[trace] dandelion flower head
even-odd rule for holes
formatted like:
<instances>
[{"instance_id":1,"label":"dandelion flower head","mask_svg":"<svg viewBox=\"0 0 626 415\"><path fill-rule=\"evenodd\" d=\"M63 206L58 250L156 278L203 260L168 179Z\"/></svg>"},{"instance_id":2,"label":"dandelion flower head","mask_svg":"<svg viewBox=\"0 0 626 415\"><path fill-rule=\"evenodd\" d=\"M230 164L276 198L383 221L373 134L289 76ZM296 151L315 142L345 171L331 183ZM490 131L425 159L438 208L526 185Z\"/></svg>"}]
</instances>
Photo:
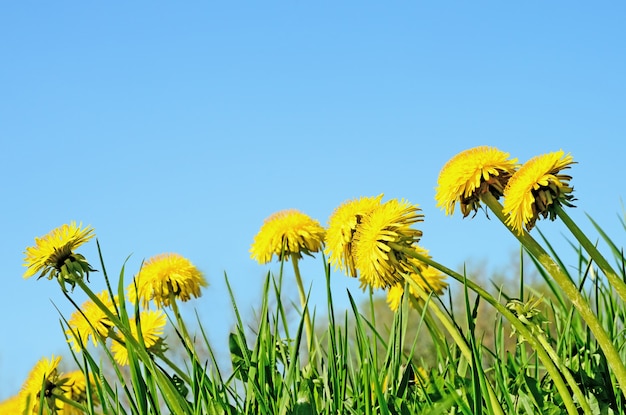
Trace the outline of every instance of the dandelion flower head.
<instances>
[{"instance_id":1,"label":"dandelion flower head","mask_svg":"<svg viewBox=\"0 0 626 415\"><path fill-rule=\"evenodd\" d=\"M322 249L325 234L325 230L318 221L295 209L287 209L276 213L267 218L256 235L250 249L251 258L262 264L270 262L275 254L281 260L284 254L286 259L293 253L300 259L303 253L309 255Z\"/></svg>"},{"instance_id":2,"label":"dandelion flower head","mask_svg":"<svg viewBox=\"0 0 626 415\"><path fill-rule=\"evenodd\" d=\"M358 199L348 201L337 207L329 219L328 227L325 240L326 246L325 252L331 265L352 277L357 277L357 270L352 252L353 240L357 227L361 222L364 217L381 204L382 194L375 197L362 197Z\"/></svg>"},{"instance_id":3,"label":"dandelion flower head","mask_svg":"<svg viewBox=\"0 0 626 415\"><path fill-rule=\"evenodd\" d=\"M201 287L206 287L208 284L202 272L195 267L190 260L178 254L172 253L166 253L152 257L144 263L134 281L127 288L129 300L135 304L138 298L144 308L148 308L149 302L153 299L155 306L160 307L170 305L170 295L186 302L193 297L201 297Z\"/></svg>"},{"instance_id":4,"label":"dandelion flower head","mask_svg":"<svg viewBox=\"0 0 626 415\"><path fill-rule=\"evenodd\" d=\"M386 288L404 281L403 274L410 271L410 265L406 256L398 247L410 247L417 243L422 236L422 232L412 227L416 223L422 221L423 216L420 212L419 207L404 200L391 199L377 207L368 215L363 218L354 236L354 251L355 263L362 286L370 286L374 288Z\"/></svg>"},{"instance_id":5,"label":"dandelion flower head","mask_svg":"<svg viewBox=\"0 0 626 415\"><path fill-rule=\"evenodd\" d=\"M46 397L51 397L53 389L57 388L59 384L59 379L58 366L62 357L53 355L50 359L46 358L39 360L31 370L19 393L20 405L20 413L38 413L41 392Z\"/></svg>"},{"instance_id":6,"label":"dandelion flower head","mask_svg":"<svg viewBox=\"0 0 626 415\"><path fill-rule=\"evenodd\" d=\"M476 212L480 206L480 198L482 194L489 192L497 199L501 196L509 179L518 167L517 159L509 159L509 153L502 152L496 148L487 146L479 146L461 152L448 161L439 174L436 195L437 206L445 210L446 215L453 214L456 203L459 202L463 217L467 217L472 211Z\"/></svg>"},{"instance_id":7,"label":"dandelion flower head","mask_svg":"<svg viewBox=\"0 0 626 415\"><path fill-rule=\"evenodd\" d=\"M89 275L89 271L94 271L82 255L74 253L74 250L94 237L93 228L89 226L84 228L73 221L71 223L60 226L41 238L35 238L35 246L26 247L24 261L25 270L23 278L29 278L38 273L40 278L45 277L49 279L62 277L67 278L68 274Z\"/></svg>"},{"instance_id":8,"label":"dandelion flower head","mask_svg":"<svg viewBox=\"0 0 626 415\"><path fill-rule=\"evenodd\" d=\"M573 208L573 188L569 183L571 176L562 174L562 170L567 169L574 163L573 158L570 154L565 155L562 150L534 157L523 164L517 172L513 175L505 189L503 211L507 218L505 222L521 235L525 227L529 232L534 226L536 221L540 216L544 218L548 217L553 221L556 216L556 206L563 205Z\"/></svg>"},{"instance_id":9,"label":"dandelion flower head","mask_svg":"<svg viewBox=\"0 0 626 415\"><path fill-rule=\"evenodd\" d=\"M163 310L148 310L140 312L140 318L141 332L144 345L148 350L162 345L164 328L166 323L166 316ZM126 366L129 362L128 351L125 345L115 340L111 347L114 358L119 365ZM134 318L130 320L130 327L131 333L135 339L139 338L137 331L137 320Z\"/></svg>"},{"instance_id":10,"label":"dandelion flower head","mask_svg":"<svg viewBox=\"0 0 626 415\"><path fill-rule=\"evenodd\" d=\"M0 403L0 414L19 414L21 410L21 402L19 394L17 394L6 399Z\"/></svg>"},{"instance_id":11,"label":"dandelion flower head","mask_svg":"<svg viewBox=\"0 0 626 415\"><path fill-rule=\"evenodd\" d=\"M389 307L393 312L397 311L402 303L403 293L404 295L404 289L402 284L398 283L388 288L387 292L386 301Z\"/></svg>"},{"instance_id":12,"label":"dandelion flower head","mask_svg":"<svg viewBox=\"0 0 626 415\"><path fill-rule=\"evenodd\" d=\"M412 270L407 276L413 280L425 293L441 296L448 285L445 280L446 276L438 270L412 257L407 260L412 266ZM387 296L387 303L392 311L396 311L401 303L402 296L404 293L404 282L396 285L388 289ZM430 257L427 250L416 244L413 248L420 254L424 256ZM409 283L409 292L414 298L419 299L419 295L413 286Z\"/></svg>"},{"instance_id":13,"label":"dandelion flower head","mask_svg":"<svg viewBox=\"0 0 626 415\"><path fill-rule=\"evenodd\" d=\"M64 393L67 398L79 403L83 403L87 402L87 386L93 386L93 377L90 373L90 380L88 383L85 375L82 371L78 370L63 375L61 388L63 389Z\"/></svg>"},{"instance_id":14,"label":"dandelion flower head","mask_svg":"<svg viewBox=\"0 0 626 415\"><path fill-rule=\"evenodd\" d=\"M65 331L73 350L78 351L82 349L81 345L86 346L90 336L95 347L98 343L98 338L104 338L108 337L109 331L114 325L104 310L91 300L87 300L81 305L80 309L73 312L68 321L69 328ZM95 296L108 308L111 313L116 314L116 309L114 303L111 299L108 291L105 290ZM115 300L117 303L117 296Z\"/></svg>"}]
</instances>

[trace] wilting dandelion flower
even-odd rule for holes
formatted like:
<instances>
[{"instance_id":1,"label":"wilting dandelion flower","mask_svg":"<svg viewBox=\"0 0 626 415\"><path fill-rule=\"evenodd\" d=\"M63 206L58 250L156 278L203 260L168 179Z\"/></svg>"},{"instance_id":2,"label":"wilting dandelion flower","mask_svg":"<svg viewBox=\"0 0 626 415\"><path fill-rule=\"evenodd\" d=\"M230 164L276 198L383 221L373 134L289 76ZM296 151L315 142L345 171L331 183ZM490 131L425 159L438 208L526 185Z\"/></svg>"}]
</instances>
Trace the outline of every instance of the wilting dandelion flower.
<instances>
[{"instance_id":1,"label":"wilting dandelion flower","mask_svg":"<svg viewBox=\"0 0 626 415\"><path fill-rule=\"evenodd\" d=\"M56 357L53 355L50 359L44 358L38 361L31 370L19 393L20 407L20 413L38 413L41 393L46 398L45 401L50 407L56 408L53 392L59 385L59 377L58 368L61 358L60 356Z\"/></svg>"},{"instance_id":2,"label":"wilting dandelion flower","mask_svg":"<svg viewBox=\"0 0 626 415\"><path fill-rule=\"evenodd\" d=\"M387 288L404 281L403 275L411 271L411 266L405 253L390 246L394 244L404 247L410 247L417 243L422 236L422 232L410 226L422 220L423 215L419 213L419 207L403 200L392 199L380 205L363 218L354 236L354 251L355 265L359 273L359 277L362 286L370 286L374 288Z\"/></svg>"},{"instance_id":3,"label":"wilting dandelion flower","mask_svg":"<svg viewBox=\"0 0 626 415\"><path fill-rule=\"evenodd\" d=\"M275 254L280 260L284 254L288 259L291 254L295 254L300 259L303 253L309 255L322 249L325 234L325 230L318 221L295 209L288 209L276 213L267 218L256 236L250 250L251 258L262 264L270 262Z\"/></svg>"},{"instance_id":4,"label":"wilting dandelion flower","mask_svg":"<svg viewBox=\"0 0 626 415\"><path fill-rule=\"evenodd\" d=\"M28 267L23 276L27 278L39 273L39 278L45 277L49 279L56 278L65 290L65 282L74 286L73 279L78 278L88 277L90 271L94 271L83 256L74 252L75 249L94 237L93 229L89 226L82 228L73 221L69 225L65 224L53 230L41 238L35 237L35 246L27 247L25 251L24 266Z\"/></svg>"},{"instance_id":5,"label":"wilting dandelion flower","mask_svg":"<svg viewBox=\"0 0 626 415\"><path fill-rule=\"evenodd\" d=\"M178 254L172 253L167 253L152 257L144 263L134 281L127 288L129 300L134 304L138 298L144 308L148 308L149 300L154 300L155 306L160 307L170 305L170 294L184 302L190 300L192 296L198 298L201 294L201 288L208 285L204 276L189 260Z\"/></svg>"},{"instance_id":6,"label":"wilting dandelion flower","mask_svg":"<svg viewBox=\"0 0 626 415\"><path fill-rule=\"evenodd\" d=\"M163 341L162 337L166 321L166 314L161 310L147 310L140 313L140 317L141 333L144 344L147 350L155 349L160 351ZM124 366L129 363L127 346L116 340L111 346L111 350L117 363ZM130 327L131 333L135 339L139 338L137 331L137 323L135 318L130 320Z\"/></svg>"},{"instance_id":7,"label":"wilting dandelion flower","mask_svg":"<svg viewBox=\"0 0 626 415\"><path fill-rule=\"evenodd\" d=\"M80 351L82 347L86 346L90 336L95 347L98 343L98 337L102 338L106 338L114 325L103 309L91 300L87 300L81 305L80 309L73 312L68 321L69 328L65 331L74 351ZM95 296L114 314L116 313L115 305L107 290L105 290ZM115 299L117 303L117 296Z\"/></svg>"},{"instance_id":8,"label":"wilting dandelion flower","mask_svg":"<svg viewBox=\"0 0 626 415\"><path fill-rule=\"evenodd\" d=\"M445 210L446 215L450 215L454 212L455 204L459 202L463 217L467 217L472 211L476 212L480 206L480 196L485 193L490 193L497 199L501 196L509 179L518 167L517 159L509 159L509 154L492 147L480 146L461 152L448 161L439 174L436 195L437 206Z\"/></svg>"},{"instance_id":9,"label":"wilting dandelion flower","mask_svg":"<svg viewBox=\"0 0 626 415\"><path fill-rule=\"evenodd\" d=\"M529 232L534 226L536 221L540 216L552 220L556 219L556 207L562 205L573 207L571 201L575 199L572 194L574 188L569 185L571 176L560 173L575 163L570 154L565 155L562 150L534 157L523 165L511 178L504 192L505 199L502 212L507 216L506 223L521 235L525 227Z\"/></svg>"},{"instance_id":10,"label":"wilting dandelion flower","mask_svg":"<svg viewBox=\"0 0 626 415\"><path fill-rule=\"evenodd\" d=\"M414 258L408 258L408 262L412 265L413 269L408 275L422 290L429 294L438 295L442 295L448 285L445 281L446 276L438 270ZM402 297L404 293L404 283L399 283L389 288L387 294L387 303L392 311L396 311L401 303ZM417 245L413 247L419 255L429 256L427 250ZM420 298L414 287L409 284L409 293L414 297L418 299Z\"/></svg>"},{"instance_id":11,"label":"wilting dandelion flower","mask_svg":"<svg viewBox=\"0 0 626 415\"><path fill-rule=\"evenodd\" d=\"M352 250L354 235L358 226L364 217L381 204L382 194L375 197L362 197L358 199L348 201L339 206L330 217L325 239L326 245L325 251L331 265L352 277L357 277L357 271Z\"/></svg>"}]
</instances>

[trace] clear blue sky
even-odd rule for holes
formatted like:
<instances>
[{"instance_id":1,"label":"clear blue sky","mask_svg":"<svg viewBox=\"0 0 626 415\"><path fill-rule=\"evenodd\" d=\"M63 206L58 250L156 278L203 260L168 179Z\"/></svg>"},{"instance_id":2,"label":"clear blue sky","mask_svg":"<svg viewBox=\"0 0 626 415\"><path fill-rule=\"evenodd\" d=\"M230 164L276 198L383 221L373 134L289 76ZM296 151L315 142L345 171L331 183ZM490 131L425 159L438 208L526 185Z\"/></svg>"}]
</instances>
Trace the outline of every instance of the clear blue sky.
<instances>
[{"instance_id":1,"label":"clear blue sky","mask_svg":"<svg viewBox=\"0 0 626 415\"><path fill-rule=\"evenodd\" d=\"M16 393L27 372L40 357L67 353L54 302L68 316L71 310L54 281L22 280L24 248L58 225L74 220L94 226L110 273L115 276L129 254L128 275L135 273L142 259L164 252L177 252L191 259L206 275L211 285L188 309L198 308L217 349L227 350L226 336L232 317L223 279L227 272L244 311L258 304L263 275L276 266L260 266L249 258L249 246L265 217L281 209L297 208L325 224L333 209L347 199L384 193L386 198L403 198L420 205L425 215L423 244L437 260L456 269L467 259L505 265L517 246L513 237L498 223L480 214L473 220L445 216L433 199L439 169L457 152L479 145L493 145L524 161L536 155L561 149L572 154L577 163L571 171L578 207L569 212L587 228L586 212L622 239L618 219L625 190L623 179L626 127L626 6L619 2L245 2L54 2L4 2L0 8L0 178L2 187L0 260L3 284L0 293L0 399ZM303 268L306 284L313 284L313 299L323 311L323 284L320 259L307 259ZM358 283L338 273L334 278L338 301L345 302L347 289L359 296ZM80 250L99 269L94 242ZM540 222L540 229L562 235L557 223ZM94 290L103 289L101 274L92 275Z\"/></svg>"}]
</instances>

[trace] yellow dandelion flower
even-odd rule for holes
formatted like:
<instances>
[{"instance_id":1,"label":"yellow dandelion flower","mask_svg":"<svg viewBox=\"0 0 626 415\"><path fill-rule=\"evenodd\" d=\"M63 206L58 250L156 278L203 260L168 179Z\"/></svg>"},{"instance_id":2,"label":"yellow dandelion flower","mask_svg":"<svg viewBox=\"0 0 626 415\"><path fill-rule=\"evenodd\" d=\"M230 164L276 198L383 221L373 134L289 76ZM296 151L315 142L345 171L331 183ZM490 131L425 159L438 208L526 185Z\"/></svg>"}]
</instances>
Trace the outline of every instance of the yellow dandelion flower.
<instances>
[{"instance_id":1,"label":"yellow dandelion flower","mask_svg":"<svg viewBox=\"0 0 626 415\"><path fill-rule=\"evenodd\" d=\"M71 345L73 350L78 351L82 349L81 345L86 346L91 336L94 347L98 345L98 337L106 338L114 325L105 312L91 300L87 300L81 305L80 309L73 312L68 321L69 328L66 331L68 341ZM114 314L116 313L115 305L110 296L108 291L105 290L96 295L108 309ZM117 302L117 295L114 300Z\"/></svg>"},{"instance_id":2,"label":"yellow dandelion flower","mask_svg":"<svg viewBox=\"0 0 626 415\"><path fill-rule=\"evenodd\" d=\"M413 380L415 385L421 385L425 387L430 383L430 377L426 369L421 366L419 366L415 369L414 374L414 378Z\"/></svg>"},{"instance_id":3,"label":"yellow dandelion flower","mask_svg":"<svg viewBox=\"0 0 626 415\"><path fill-rule=\"evenodd\" d=\"M396 284L387 289L386 301L389 307L393 312L397 311L402 303L403 293L404 295L404 289L402 284Z\"/></svg>"},{"instance_id":4,"label":"yellow dandelion flower","mask_svg":"<svg viewBox=\"0 0 626 415\"><path fill-rule=\"evenodd\" d=\"M335 210L329 219L328 227L325 238L326 246L325 252L331 265L352 277L357 277L357 271L352 252L353 238L357 227L363 218L381 204L382 194L375 197L365 197L345 202L337 208Z\"/></svg>"},{"instance_id":5,"label":"yellow dandelion flower","mask_svg":"<svg viewBox=\"0 0 626 415\"><path fill-rule=\"evenodd\" d=\"M408 258L407 261L412 266L412 270L407 276L416 282L426 293L431 293L434 295L442 295L448 285L445 281L446 276L438 270L414 258ZM392 311L397 311L401 302L404 291L404 282L389 288L387 295L387 303ZM429 257L427 250L417 245L412 247L420 254ZM409 284L409 291L412 296L418 299L420 298L415 289Z\"/></svg>"},{"instance_id":6,"label":"yellow dandelion flower","mask_svg":"<svg viewBox=\"0 0 626 415\"><path fill-rule=\"evenodd\" d=\"M56 408L53 396L53 390L59 386L59 377L58 368L61 358L60 356L56 357L53 355L50 359L44 358L38 361L31 370L18 395L20 402L20 413L38 413L39 408L40 396L42 392L48 405Z\"/></svg>"},{"instance_id":7,"label":"yellow dandelion flower","mask_svg":"<svg viewBox=\"0 0 626 415\"><path fill-rule=\"evenodd\" d=\"M15 395L8 398L0 403L0 414L20 414L21 409L21 401L19 395Z\"/></svg>"},{"instance_id":8,"label":"yellow dandelion flower","mask_svg":"<svg viewBox=\"0 0 626 415\"><path fill-rule=\"evenodd\" d=\"M406 256L402 251L392 248L389 244L395 244L405 247L410 247L417 243L422 236L422 232L410 226L422 220L423 215L419 213L419 207L404 200L400 201L392 199L375 208L371 213L363 218L354 235L354 253L355 263L362 286L370 286L374 288L387 288L404 281L403 274L410 272L410 265Z\"/></svg>"},{"instance_id":9,"label":"yellow dandelion flower","mask_svg":"<svg viewBox=\"0 0 626 415\"><path fill-rule=\"evenodd\" d=\"M88 383L85 375L82 371L78 370L69 373L63 376L62 388L66 396L73 401L80 403L85 403L87 400L87 389ZM90 372L90 379L89 384L92 388L94 381L93 376Z\"/></svg>"},{"instance_id":10,"label":"yellow dandelion flower","mask_svg":"<svg viewBox=\"0 0 626 415\"><path fill-rule=\"evenodd\" d=\"M35 246L27 247L25 251L24 265L27 269L24 274L23 278L29 278L38 273L40 278L45 276L49 279L56 278L61 282L68 283L73 286L72 279L88 277L89 273L94 271L83 256L73 252L78 247L93 238L94 230L89 226L82 228L82 224L77 225L73 220L69 225L65 224L53 230L41 238L35 237ZM60 284L64 289L66 285Z\"/></svg>"},{"instance_id":11,"label":"yellow dandelion flower","mask_svg":"<svg viewBox=\"0 0 626 415\"><path fill-rule=\"evenodd\" d=\"M275 254L281 260L284 254L286 259L293 253L300 259L303 253L309 255L322 249L325 234L325 230L318 221L295 209L288 209L276 213L267 218L255 237L250 249L251 258L262 264L270 262Z\"/></svg>"},{"instance_id":12,"label":"yellow dandelion flower","mask_svg":"<svg viewBox=\"0 0 626 415\"><path fill-rule=\"evenodd\" d=\"M87 391L88 383L92 392L91 397L95 405L98 405L98 397L94 390L94 380L92 375L90 373L90 381L88 382L83 372L79 370L68 373L63 376L60 382L60 388L66 398L80 404L83 404L87 403ZM83 411L69 404L59 401L56 406L60 408L59 413L61 415L80 415L84 413Z\"/></svg>"},{"instance_id":13,"label":"yellow dandelion flower","mask_svg":"<svg viewBox=\"0 0 626 415\"><path fill-rule=\"evenodd\" d=\"M147 350L159 350L162 346L163 340L162 336L166 322L166 314L161 310L149 310L140 312L140 318L141 332L144 344ZM117 363L124 366L129 365L128 351L125 344L116 341L111 345L111 350ZM135 339L138 339L136 318L130 319L130 327L131 333Z\"/></svg>"},{"instance_id":14,"label":"yellow dandelion flower","mask_svg":"<svg viewBox=\"0 0 626 415\"><path fill-rule=\"evenodd\" d=\"M509 154L492 147L480 146L461 152L448 161L439 174L435 198L437 202L437 206L445 210L446 215L453 214L456 203L459 202L463 217L467 217L472 211L476 212L480 206L480 200L481 194L489 192L497 199L501 196L509 179L518 167L517 159L509 159Z\"/></svg>"},{"instance_id":15,"label":"yellow dandelion flower","mask_svg":"<svg viewBox=\"0 0 626 415\"><path fill-rule=\"evenodd\" d=\"M504 192L505 199L503 209L503 213L507 216L506 223L521 235L525 227L529 232L534 226L536 221L540 216L554 220L556 216L555 207L561 204L570 207L575 206L570 202L575 199L572 194L574 188L569 185L571 177L560 172L575 163L572 156L560 151L537 156L523 164L520 168L511 178Z\"/></svg>"},{"instance_id":16,"label":"yellow dandelion flower","mask_svg":"<svg viewBox=\"0 0 626 415\"><path fill-rule=\"evenodd\" d=\"M197 269L189 260L179 254L167 253L152 257L144 263L134 282L127 287L127 291L130 302L135 303L139 299L144 308L148 308L149 300L154 300L155 306L160 307L170 305L170 294L184 302L190 300L192 296L198 298L201 294L201 287L206 287L208 284L202 272Z\"/></svg>"}]
</instances>

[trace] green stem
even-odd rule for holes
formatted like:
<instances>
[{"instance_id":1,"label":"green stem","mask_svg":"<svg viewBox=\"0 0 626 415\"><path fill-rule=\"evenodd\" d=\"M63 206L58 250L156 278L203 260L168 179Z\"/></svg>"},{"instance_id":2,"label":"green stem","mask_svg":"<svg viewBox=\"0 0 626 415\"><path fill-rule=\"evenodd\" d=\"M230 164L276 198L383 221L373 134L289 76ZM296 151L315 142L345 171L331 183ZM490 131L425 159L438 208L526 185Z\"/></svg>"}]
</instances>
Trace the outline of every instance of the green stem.
<instances>
[{"instance_id":1,"label":"green stem","mask_svg":"<svg viewBox=\"0 0 626 415\"><path fill-rule=\"evenodd\" d=\"M83 413L88 413L87 409L84 405L77 402L69 398L63 393L58 393L55 388L51 392L55 400L61 401L65 404L71 406L77 410L74 412ZM72 413L72 410L64 408L63 413L67 412L68 413ZM87 387L91 386L87 381Z\"/></svg>"},{"instance_id":2,"label":"green stem","mask_svg":"<svg viewBox=\"0 0 626 415\"><path fill-rule=\"evenodd\" d=\"M557 354L555 350L552 348L547 339L546 336L540 333L537 337L538 342L544 347L546 351L555 363L567 381L569 385L575 385L575 388L572 388L575 395L583 410L585 414L591 414L593 413L589 405L589 403L582 393L573 377L572 372L565 366L560 358Z\"/></svg>"},{"instance_id":3,"label":"green stem","mask_svg":"<svg viewBox=\"0 0 626 415\"><path fill-rule=\"evenodd\" d=\"M185 343L185 347L190 351L195 351L191 338L189 335L179 310L176 300L175 294L171 290L169 293L169 305L175 317Z\"/></svg>"},{"instance_id":4,"label":"green stem","mask_svg":"<svg viewBox=\"0 0 626 415\"><path fill-rule=\"evenodd\" d=\"M169 293L169 304L177 322L177 325L181 332L183 338L184 346L199 365L199 361L193 341L188 332L179 310L175 295L171 290ZM162 360L171 368L177 372L178 376L185 380L190 385L192 384L191 379L162 353L158 353L157 356Z\"/></svg>"},{"instance_id":5,"label":"green stem","mask_svg":"<svg viewBox=\"0 0 626 415\"><path fill-rule=\"evenodd\" d=\"M578 413L570 392L567 387L563 379L562 375L549 355L536 338L524 324L509 310L489 293L477 284L461 275L426 256L421 255L414 250L398 244L390 243L390 247L403 252L409 256L413 257L453 278L475 292L495 308L504 318L508 320L530 345L534 349L554 383L561 396L569 414L573 415ZM570 386L579 400L584 400L584 396L574 381Z\"/></svg>"},{"instance_id":6,"label":"green stem","mask_svg":"<svg viewBox=\"0 0 626 415\"><path fill-rule=\"evenodd\" d=\"M175 371L178 377L185 381L188 385L192 385L192 379L185 373L176 365L163 353L159 351L160 352L153 352L153 353L173 370Z\"/></svg>"},{"instance_id":7,"label":"green stem","mask_svg":"<svg viewBox=\"0 0 626 415\"><path fill-rule=\"evenodd\" d=\"M506 219L502 210L502 206L491 193L484 193L481 199L501 221L517 238L531 255L537 259L545 269L554 279L579 312L596 339L614 373L622 392L626 397L626 367L613 343L588 303L570 278L536 240L530 236L529 232L524 231L520 234L506 224Z\"/></svg>"},{"instance_id":8,"label":"green stem","mask_svg":"<svg viewBox=\"0 0 626 415\"><path fill-rule=\"evenodd\" d=\"M314 346L312 336L312 324L310 316L307 302L307 298L305 292L301 275L298 264L298 259L297 254L291 253L291 258L294 270L295 277L298 289L300 301L302 308L303 312L303 316L305 320L305 328L307 339L307 348L309 352L309 360L312 355L314 350Z\"/></svg>"},{"instance_id":9,"label":"green stem","mask_svg":"<svg viewBox=\"0 0 626 415\"><path fill-rule=\"evenodd\" d=\"M626 284L619 277L615 271L596 247L587 237L560 205L557 205L556 210L558 216L563 222L578 241L600 268L607 277L612 288L614 288L623 301L626 302Z\"/></svg>"},{"instance_id":10,"label":"green stem","mask_svg":"<svg viewBox=\"0 0 626 415\"><path fill-rule=\"evenodd\" d=\"M413 281L409 281L413 289L416 290L422 300L427 305L428 309L434 313L458 346L469 365L473 365L472 354L464 337L459 332L448 316L433 302L428 294L423 290L421 286ZM503 415L504 413L491 384L486 378L485 380L492 408L495 414ZM424 317L428 326L433 329L436 327L429 312L425 312ZM436 341L440 346L444 345L441 339L437 337ZM410 300L415 301L412 295Z\"/></svg>"},{"instance_id":11,"label":"green stem","mask_svg":"<svg viewBox=\"0 0 626 415\"><path fill-rule=\"evenodd\" d=\"M176 404L176 400L174 397L179 396L178 392L174 387L172 383L157 367L145 348L140 345L137 339L135 339L129 328L121 320L117 314L114 314L86 284L82 279L75 279L76 283L100 309L122 333L126 342L130 343L140 359L152 374L156 375L164 389L162 389L163 394L167 397L169 402ZM174 408L183 411L182 405L176 405Z\"/></svg>"}]
</instances>

